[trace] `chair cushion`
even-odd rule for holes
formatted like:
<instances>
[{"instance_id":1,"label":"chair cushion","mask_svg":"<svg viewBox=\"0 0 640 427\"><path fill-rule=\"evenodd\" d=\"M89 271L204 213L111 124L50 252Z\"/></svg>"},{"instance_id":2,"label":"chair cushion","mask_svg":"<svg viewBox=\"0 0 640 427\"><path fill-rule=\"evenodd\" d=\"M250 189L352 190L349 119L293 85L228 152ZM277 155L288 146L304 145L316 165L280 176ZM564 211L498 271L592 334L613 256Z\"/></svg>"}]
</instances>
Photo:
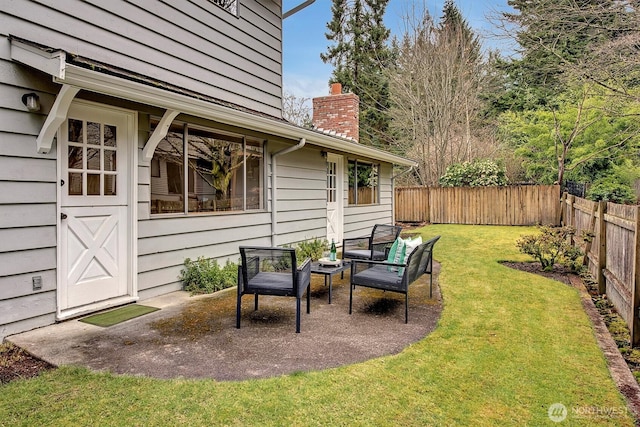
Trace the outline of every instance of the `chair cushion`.
<instances>
[{"instance_id":1,"label":"chair cushion","mask_svg":"<svg viewBox=\"0 0 640 427\"><path fill-rule=\"evenodd\" d=\"M290 273L264 272L260 272L249 280L245 291L249 293L259 291L262 293L276 295L291 295L293 291L292 274Z\"/></svg>"},{"instance_id":2,"label":"chair cushion","mask_svg":"<svg viewBox=\"0 0 640 427\"><path fill-rule=\"evenodd\" d=\"M389 272L385 266L377 265L364 270L354 275L351 280L351 283L380 289L403 291L402 280L395 272Z\"/></svg>"}]
</instances>

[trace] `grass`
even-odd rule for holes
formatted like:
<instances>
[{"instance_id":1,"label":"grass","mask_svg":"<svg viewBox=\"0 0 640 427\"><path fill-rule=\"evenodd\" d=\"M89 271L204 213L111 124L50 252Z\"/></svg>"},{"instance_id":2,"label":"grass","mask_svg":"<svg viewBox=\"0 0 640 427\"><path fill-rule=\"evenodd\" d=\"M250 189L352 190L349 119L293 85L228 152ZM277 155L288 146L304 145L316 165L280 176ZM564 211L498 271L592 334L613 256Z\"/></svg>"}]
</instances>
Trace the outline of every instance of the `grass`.
<instances>
[{"instance_id":1,"label":"grass","mask_svg":"<svg viewBox=\"0 0 640 427\"><path fill-rule=\"evenodd\" d=\"M0 425L251 425L270 426L293 425L399 425L414 426L437 425L557 425L548 418L548 407L554 403L563 403L568 409L568 425L633 425L633 419L623 410L625 402L612 381L576 291L561 283L499 265L500 260L525 260L514 245L520 234L531 233L531 228L445 225L427 227L417 230L425 238L440 234L442 238L435 248L435 258L443 263L440 281L444 302L443 314L436 332L397 355L321 372L300 372L279 378L241 382L217 382L209 380L160 380L92 373L84 369L67 367L48 372L35 379L14 382L0 388ZM596 408L614 415L597 415Z\"/></svg>"}]
</instances>

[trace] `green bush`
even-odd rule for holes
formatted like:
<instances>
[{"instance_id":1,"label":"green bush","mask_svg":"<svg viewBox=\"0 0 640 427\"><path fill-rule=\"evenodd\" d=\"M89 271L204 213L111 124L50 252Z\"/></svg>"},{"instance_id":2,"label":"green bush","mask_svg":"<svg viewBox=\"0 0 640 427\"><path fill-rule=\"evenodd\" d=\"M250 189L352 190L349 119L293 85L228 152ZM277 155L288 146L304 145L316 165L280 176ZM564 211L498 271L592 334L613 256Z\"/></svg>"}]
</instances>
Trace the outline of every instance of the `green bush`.
<instances>
[{"instance_id":1,"label":"green bush","mask_svg":"<svg viewBox=\"0 0 640 427\"><path fill-rule=\"evenodd\" d=\"M595 201L603 201L624 204L634 204L637 200L634 190L627 184L621 182L613 178L606 178L597 181L590 187L585 198Z\"/></svg>"},{"instance_id":2,"label":"green bush","mask_svg":"<svg viewBox=\"0 0 640 427\"><path fill-rule=\"evenodd\" d=\"M544 226L539 226L540 233L532 235L526 235L517 240L516 244L520 252L531 256L536 260L540 262L544 271L552 271L556 264L560 264L565 266L573 271L578 271L582 267L578 260L583 254L580 248L571 245L570 239L576 232L575 228L567 226L562 227Z\"/></svg>"},{"instance_id":3,"label":"green bush","mask_svg":"<svg viewBox=\"0 0 640 427\"><path fill-rule=\"evenodd\" d=\"M312 261L316 261L323 257L324 252L329 249L329 245L326 239L320 239L316 238L316 239L304 241L298 243L295 248L296 252L296 258L301 262L310 257Z\"/></svg>"},{"instance_id":4,"label":"green bush","mask_svg":"<svg viewBox=\"0 0 640 427\"><path fill-rule=\"evenodd\" d=\"M202 294L211 293L237 285L237 264L231 262L227 260L226 264L222 267L219 266L217 261L199 256L197 260L193 261L189 258L185 259L184 266L180 274L180 279L183 283L184 290L188 291L192 294Z\"/></svg>"},{"instance_id":5,"label":"green bush","mask_svg":"<svg viewBox=\"0 0 640 427\"><path fill-rule=\"evenodd\" d=\"M439 180L440 185L444 187L458 187L469 186L473 187L482 186L498 186L507 184L506 171L505 167L500 165L493 161L489 160L476 160L472 162L466 162L450 165L443 176Z\"/></svg>"}]
</instances>

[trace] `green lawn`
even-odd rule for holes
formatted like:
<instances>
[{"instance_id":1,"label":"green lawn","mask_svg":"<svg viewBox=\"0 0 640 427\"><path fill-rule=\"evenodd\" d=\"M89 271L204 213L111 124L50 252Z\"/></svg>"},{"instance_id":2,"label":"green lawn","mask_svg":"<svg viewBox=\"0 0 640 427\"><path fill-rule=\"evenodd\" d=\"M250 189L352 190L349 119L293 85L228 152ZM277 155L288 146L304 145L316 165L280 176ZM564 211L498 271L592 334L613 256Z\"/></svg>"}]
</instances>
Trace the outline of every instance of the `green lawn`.
<instances>
[{"instance_id":1,"label":"green lawn","mask_svg":"<svg viewBox=\"0 0 640 427\"><path fill-rule=\"evenodd\" d=\"M420 228L422 238L443 235L435 249L435 258L443 264L440 280L444 302L444 311L438 327L434 333L397 355L321 372L302 373L273 379L226 383L204 380L162 380L94 374L83 369L64 368L49 372L35 379L16 382L0 387L0 425L239 425L281 426L314 425L374 425L378 426L473 425L634 425L631 416L624 413L625 403L612 381L576 291L561 283L501 266L499 260L525 260L515 247L515 241L522 234L532 233L533 228L443 225ZM568 410L567 420L559 424L552 423L547 414L549 405L562 402ZM614 416L595 415L593 410L615 412Z\"/></svg>"}]
</instances>

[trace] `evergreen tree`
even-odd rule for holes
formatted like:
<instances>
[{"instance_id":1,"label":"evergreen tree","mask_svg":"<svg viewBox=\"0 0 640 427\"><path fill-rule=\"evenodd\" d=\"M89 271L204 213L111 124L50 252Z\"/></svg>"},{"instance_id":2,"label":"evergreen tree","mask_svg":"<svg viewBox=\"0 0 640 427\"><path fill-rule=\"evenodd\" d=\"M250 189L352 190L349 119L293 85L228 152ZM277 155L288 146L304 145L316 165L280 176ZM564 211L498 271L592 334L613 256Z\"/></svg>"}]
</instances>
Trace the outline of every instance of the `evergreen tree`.
<instances>
[{"instance_id":1,"label":"evergreen tree","mask_svg":"<svg viewBox=\"0 0 640 427\"><path fill-rule=\"evenodd\" d=\"M615 39L625 36L634 26L631 20L633 9L627 1L596 0L509 0L508 4L514 9L516 13L503 13L504 26L514 28L521 58L502 65L512 80L509 92L506 96L512 101L511 109L522 110L544 106L552 107L555 95L562 92L577 80L592 80L600 84L606 84L607 77L598 76L601 66L593 67L597 59L596 46L601 46Z\"/></svg>"},{"instance_id":2,"label":"evergreen tree","mask_svg":"<svg viewBox=\"0 0 640 427\"><path fill-rule=\"evenodd\" d=\"M324 35L332 43L320 58L326 63L331 63L334 67L330 82L341 83L344 91L356 93L360 100L360 142L369 145L384 147L388 145L389 118L387 112L389 105L389 88L384 70L390 59L390 49L387 45L390 32L384 25L383 18L389 0L332 0L332 19L327 25L328 32Z\"/></svg>"}]
</instances>

